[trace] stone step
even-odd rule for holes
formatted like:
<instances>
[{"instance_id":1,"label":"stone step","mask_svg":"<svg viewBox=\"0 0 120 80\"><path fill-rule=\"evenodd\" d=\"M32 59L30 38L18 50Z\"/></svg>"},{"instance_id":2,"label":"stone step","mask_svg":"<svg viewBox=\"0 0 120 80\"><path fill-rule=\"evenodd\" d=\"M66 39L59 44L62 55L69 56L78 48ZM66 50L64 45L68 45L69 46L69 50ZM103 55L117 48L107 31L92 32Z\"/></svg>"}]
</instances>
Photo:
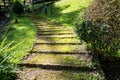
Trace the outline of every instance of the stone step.
<instances>
[{"instance_id":1,"label":"stone step","mask_svg":"<svg viewBox=\"0 0 120 80\"><path fill-rule=\"evenodd\" d=\"M71 55L77 54L81 54L88 55L88 53L84 51L83 53L83 51L79 52L59 52L47 51L32 51L32 50L28 52L32 53L45 54L64 54L62 55L69 54L73 54Z\"/></svg>"},{"instance_id":2,"label":"stone step","mask_svg":"<svg viewBox=\"0 0 120 80\"><path fill-rule=\"evenodd\" d=\"M24 68L20 70L22 71L18 73L18 79L16 80L103 80L98 77L99 76L100 76L97 72L93 71L93 72L88 71L84 72L86 71L78 71L80 70L75 71L71 70L73 69L69 70L49 70L38 68Z\"/></svg>"},{"instance_id":3,"label":"stone step","mask_svg":"<svg viewBox=\"0 0 120 80\"><path fill-rule=\"evenodd\" d=\"M70 29L65 28L53 27L47 27L41 26L43 27L38 26L38 29L43 30L72 30Z\"/></svg>"},{"instance_id":4,"label":"stone step","mask_svg":"<svg viewBox=\"0 0 120 80\"><path fill-rule=\"evenodd\" d=\"M38 33L50 34L54 34L67 33L71 33L75 34L75 32L73 31L62 31L64 30L58 31L51 31L53 30L46 31L40 30L42 31L38 31Z\"/></svg>"},{"instance_id":5,"label":"stone step","mask_svg":"<svg viewBox=\"0 0 120 80\"><path fill-rule=\"evenodd\" d=\"M33 53L29 55L28 58L27 58L24 60L23 60L22 64L26 65L29 64L27 65L32 64L33 64L33 68L35 65L35 64L39 64L36 66L40 67L39 66L41 67L42 66L54 68L54 67L60 69L64 68L65 69L71 68L69 69L73 68L76 69L80 68L79 69L82 67L87 68L92 68L92 56L88 55L74 54L75 55L67 54L62 55L64 54L45 54Z\"/></svg>"},{"instance_id":6,"label":"stone step","mask_svg":"<svg viewBox=\"0 0 120 80\"><path fill-rule=\"evenodd\" d=\"M56 32L63 31L74 32L70 30L65 29L67 30L63 29L55 29L57 30L53 29L49 29L51 30L45 29L47 30L43 29L38 29L38 31L49 32L53 31L52 32L56 31L54 32L58 31Z\"/></svg>"},{"instance_id":7,"label":"stone step","mask_svg":"<svg viewBox=\"0 0 120 80\"><path fill-rule=\"evenodd\" d=\"M61 44L63 45L59 44L57 45L45 44L41 44L43 45L37 44L39 45L34 45L33 49L32 50L32 51L36 51L40 52L38 51L47 52L64 52L68 53L66 52L70 53L68 52L77 53L82 53L80 52L85 53L87 48L86 45L65 45Z\"/></svg>"},{"instance_id":8,"label":"stone step","mask_svg":"<svg viewBox=\"0 0 120 80\"><path fill-rule=\"evenodd\" d=\"M81 43L57 43L53 42L45 43L41 42L43 43L33 43L36 45L43 45L41 44L46 45L44 44L49 45L81 45Z\"/></svg>"},{"instance_id":9,"label":"stone step","mask_svg":"<svg viewBox=\"0 0 120 80\"><path fill-rule=\"evenodd\" d=\"M76 38L51 38L53 39L49 38L42 38L39 37L36 39L36 43L81 43L82 44L80 40Z\"/></svg>"},{"instance_id":10,"label":"stone step","mask_svg":"<svg viewBox=\"0 0 120 80\"><path fill-rule=\"evenodd\" d=\"M59 35L53 34L55 35L37 35L40 37L77 37L77 36L73 34L71 35Z\"/></svg>"},{"instance_id":11,"label":"stone step","mask_svg":"<svg viewBox=\"0 0 120 80\"><path fill-rule=\"evenodd\" d=\"M38 33L38 35L67 35L65 34L69 35L73 35L75 33Z\"/></svg>"},{"instance_id":12,"label":"stone step","mask_svg":"<svg viewBox=\"0 0 120 80\"><path fill-rule=\"evenodd\" d=\"M36 38L41 39L52 39L50 40L55 39L78 39L78 37L73 37L75 36L71 37L73 36L66 36L68 37L64 36L60 36L62 37L57 36L51 37L41 37L39 36Z\"/></svg>"},{"instance_id":13,"label":"stone step","mask_svg":"<svg viewBox=\"0 0 120 80\"><path fill-rule=\"evenodd\" d=\"M72 28L68 28L63 26L59 26L51 25L46 25L48 26L37 24L33 24L39 28L45 28L46 30L46 28L50 29L48 28L52 29L50 28L55 29L70 29Z\"/></svg>"}]
</instances>

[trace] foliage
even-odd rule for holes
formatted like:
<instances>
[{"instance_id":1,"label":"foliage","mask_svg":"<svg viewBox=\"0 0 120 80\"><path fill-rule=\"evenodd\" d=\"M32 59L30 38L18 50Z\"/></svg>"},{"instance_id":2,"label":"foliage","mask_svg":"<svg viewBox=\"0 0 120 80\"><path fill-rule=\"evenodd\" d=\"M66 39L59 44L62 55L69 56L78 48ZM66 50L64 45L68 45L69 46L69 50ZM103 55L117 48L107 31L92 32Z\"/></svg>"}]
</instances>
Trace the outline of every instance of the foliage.
<instances>
[{"instance_id":1,"label":"foliage","mask_svg":"<svg viewBox=\"0 0 120 80\"><path fill-rule=\"evenodd\" d=\"M15 47L14 46L15 50L10 52L10 53L14 54L14 58L10 58L10 62L15 63L20 63L22 58L27 54L28 54L28 52L35 39L36 33L36 28L31 24L31 20L30 22L26 17L22 17L20 18L19 16L18 18L21 23L15 24L13 24L13 20L12 19L8 26L5 27L5 34L4 32L2 36L1 39L2 37L1 42L3 38L6 37L7 37L6 43L12 43L10 42L14 41L13 45L17 44L20 46Z\"/></svg>"},{"instance_id":2,"label":"foliage","mask_svg":"<svg viewBox=\"0 0 120 80\"><path fill-rule=\"evenodd\" d=\"M76 31L80 37L81 38L85 41L91 44L92 47L96 52L103 53L106 55L113 55L117 54L119 49L120 49L120 24L119 20L120 16L120 11L119 11L120 9L117 3L117 0L94 0L92 4L87 8L83 17L84 18L80 18L76 21L75 25L76 27Z\"/></svg>"},{"instance_id":3,"label":"foliage","mask_svg":"<svg viewBox=\"0 0 120 80\"><path fill-rule=\"evenodd\" d=\"M15 1L13 5L13 9L12 7L14 13L18 15L23 13L23 11L24 13L23 6L19 1Z\"/></svg>"},{"instance_id":4,"label":"foliage","mask_svg":"<svg viewBox=\"0 0 120 80\"><path fill-rule=\"evenodd\" d=\"M12 54L10 54L10 51L14 50L14 46L11 45L13 44L13 41L10 43L9 44L5 44L6 38L1 42L1 44L0 44L0 79L2 79L2 80L11 80L11 78L14 75L14 72L15 72L15 67L13 66L13 64L11 64L8 59L12 56ZM16 45L15 46L16 46ZM12 46L12 47L11 46Z\"/></svg>"}]
</instances>

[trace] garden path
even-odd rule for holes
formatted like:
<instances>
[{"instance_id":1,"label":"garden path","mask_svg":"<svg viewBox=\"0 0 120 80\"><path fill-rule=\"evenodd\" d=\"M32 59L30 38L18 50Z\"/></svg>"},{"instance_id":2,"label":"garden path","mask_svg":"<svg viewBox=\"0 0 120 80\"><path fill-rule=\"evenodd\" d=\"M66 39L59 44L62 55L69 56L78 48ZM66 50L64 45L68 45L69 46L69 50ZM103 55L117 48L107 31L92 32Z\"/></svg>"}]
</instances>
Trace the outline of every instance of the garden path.
<instances>
[{"instance_id":1,"label":"garden path","mask_svg":"<svg viewBox=\"0 0 120 80\"><path fill-rule=\"evenodd\" d=\"M20 65L21 69L20 73L18 73L19 80L100 80L101 76L99 73L99 70L94 67L93 64L93 56L87 53L87 45L86 47L85 43L81 43L81 42L73 30L73 29L66 27L60 25L56 23L53 23L47 20L42 18L37 15L33 15L35 16L30 16L30 18L35 26L37 27L38 31L36 40L29 55L26 57Z\"/></svg>"}]
</instances>

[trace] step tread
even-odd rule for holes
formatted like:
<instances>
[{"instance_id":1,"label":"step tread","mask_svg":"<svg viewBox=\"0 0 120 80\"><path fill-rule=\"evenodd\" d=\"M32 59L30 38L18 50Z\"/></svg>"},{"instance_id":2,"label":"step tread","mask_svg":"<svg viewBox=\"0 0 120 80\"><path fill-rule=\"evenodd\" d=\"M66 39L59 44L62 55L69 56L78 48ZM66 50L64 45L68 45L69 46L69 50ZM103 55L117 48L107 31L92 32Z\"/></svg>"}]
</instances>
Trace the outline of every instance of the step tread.
<instances>
[{"instance_id":1,"label":"step tread","mask_svg":"<svg viewBox=\"0 0 120 80\"><path fill-rule=\"evenodd\" d=\"M39 43L41 42L37 43L37 42L33 44L40 45L44 44L53 45L81 45L81 43L68 43L62 42L62 43L50 42L43 42Z\"/></svg>"},{"instance_id":2,"label":"step tread","mask_svg":"<svg viewBox=\"0 0 120 80\"><path fill-rule=\"evenodd\" d=\"M63 52L59 51L61 52L55 51L34 51L32 50L28 52L33 53L46 54L87 54L89 52L85 51L87 52L84 51L74 52Z\"/></svg>"},{"instance_id":3,"label":"step tread","mask_svg":"<svg viewBox=\"0 0 120 80\"><path fill-rule=\"evenodd\" d=\"M55 52L74 52L76 53L79 52L77 53L82 52L86 52L86 45L61 45L57 44L59 45L53 45L43 44L41 45L36 45L34 46L32 51L42 51Z\"/></svg>"},{"instance_id":4,"label":"step tread","mask_svg":"<svg viewBox=\"0 0 120 80\"><path fill-rule=\"evenodd\" d=\"M36 43L79 43L84 44L82 43L81 42L79 39L75 38L51 38L53 39L49 38L39 38L41 37L37 38Z\"/></svg>"},{"instance_id":5,"label":"step tread","mask_svg":"<svg viewBox=\"0 0 120 80\"><path fill-rule=\"evenodd\" d=\"M100 80L96 77L100 75L94 72L85 71L87 72L78 71L74 71L62 70L47 70L39 68L35 69L37 68L25 68L23 69L22 70L22 71L18 73L18 78L20 78L22 80L87 80L85 79L89 80L89 76L92 76L92 79L96 80Z\"/></svg>"},{"instance_id":6,"label":"step tread","mask_svg":"<svg viewBox=\"0 0 120 80\"><path fill-rule=\"evenodd\" d=\"M67 35L59 35L53 34L55 35L37 35L40 37L77 37L75 34L71 35L65 34Z\"/></svg>"},{"instance_id":7,"label":"step tread","mask_svg":"<svg viewBox=\"0 0 120 80\"><path fill-rule=\"evenodd\" d=\"M39 31L38 35L67 35L70 34L68 35L72 34L71 35L75 33L40 33Z\"/></svg>"},{"instance_id":8,"label":"step tread","mask_svg":"<svg viewBox=\"0 0 120 80\"><path fill-rule=\"evenodd\" d=\"M92 65L92 59L91 61L92 57L92 56L76 54L75 55L67 54L66 55L58 54L60 55L56 54L41 54L33 53L29 55L29 57L22 61L24 62L21 63L26 64L24 63L29 64L39 64L40 66L40 64L44 66L46 65L47 67L47 65L51 66L62 67L91 67Z\"/></svg>"}]
</instances>

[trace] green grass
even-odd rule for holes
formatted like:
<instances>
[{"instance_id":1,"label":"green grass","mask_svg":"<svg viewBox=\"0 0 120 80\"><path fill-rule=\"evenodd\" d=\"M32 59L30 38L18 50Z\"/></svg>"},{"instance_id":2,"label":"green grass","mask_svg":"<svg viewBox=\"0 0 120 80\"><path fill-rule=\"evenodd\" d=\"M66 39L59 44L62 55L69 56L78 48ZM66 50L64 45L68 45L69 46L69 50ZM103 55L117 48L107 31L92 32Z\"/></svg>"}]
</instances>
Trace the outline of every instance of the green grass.
<instances>
[{"instance_id":1,"label":"green grass","mask_svg":"<svg viewBox=\"0 0 120 80\"><path fill-rule=\"evenodd\" d=\"M5 26L5 33L2 34L1 41L6 37L7 39L5 42L5 44L8 44L12 42L13 41L14 41L12 45L11 46L13 49L8 52L9 53L11 54L11 57L8 58L10 62L15 63L20 63L23 57L28 54L28 52L33 43L35 39L36 33L37 32L35 27L34 27L30 21L27 17L18 17L19 23L15 24L14 21L15 20L11 20L8 24L9 25Z\"/></svg>"},{"instance_id":2,"label":"green grass","mask_svg":"<svg viewBox=\"0 0 120 80\"><path fill-rule=\"evenodd\" d=\"M42 12L40 13L40 17L41 16L50 20L53 22L57 22L65 26L68 26L73 27L74 26L73 23L74 21L80 13L82 13L92 0L62 0L57 2L54 4L53 11L52 15L50 12L50 7L48 7L48 15L46 15Z\"/></svg>"},{"instance_id":3,"label":"green grass","mask_svg":"<svg viewBox=\"0 0 120 80\"><path fill-rule=\"evenodd\" d=\"M13 19L5 26L4 27L1 31L3 30L4 31L1 36L0 39L0 79L5 80L12 80L13 77L15 72L19 69L17 68L16 68L15 64L20 63L25 55L27 55L29 50L33 43L35 39L36 33L36 29L31 23L29 19L26 18L28 17L22 17L20 18L19 16L18 21L19 19L19 23L15 24L14 21L14 19Z\"/></svg>"}]
</instances>

